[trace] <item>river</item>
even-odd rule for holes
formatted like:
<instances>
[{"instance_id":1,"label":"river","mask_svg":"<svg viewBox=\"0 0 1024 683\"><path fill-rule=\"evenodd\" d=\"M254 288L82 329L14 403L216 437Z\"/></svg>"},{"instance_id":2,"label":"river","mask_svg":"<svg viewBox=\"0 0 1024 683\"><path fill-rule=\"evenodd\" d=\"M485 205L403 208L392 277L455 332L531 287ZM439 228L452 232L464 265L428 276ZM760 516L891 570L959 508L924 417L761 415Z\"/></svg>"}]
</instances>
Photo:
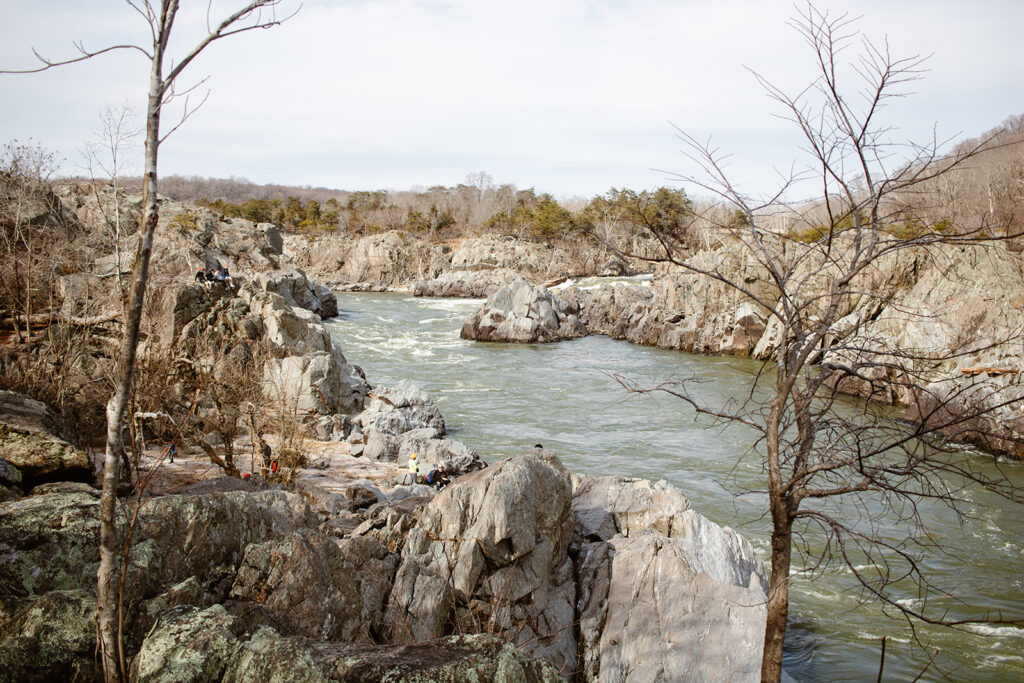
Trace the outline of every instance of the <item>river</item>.
<instances>
[{"instance_id":1,"label":"river","mask_svg":"<svg viewBox=\"0 0 1024 683\"><path fill-rule=\"evenodd\" d=\"M616 373L650 386L674 379L690 378L693 397L717 407L746 397L759 365L748 359L700 356L650 348L598 336L550 344L516 345L472 342L459 339L461 324L482 302L468 299L420 299L396 293L338 293L340 315L325 324L350 361L363 367L371 384L388 385L409 378L430 393L444 414L450 437L467 443L488 462L516 455L538 443L559 456L568 469L580 473L664 479L680 488L698 511L717 523L737 528L767 560L769 523L764 519L765 499L759 495L734 496L735 490L759 487L760 468L756 458L745 457L753 439L752 431L696 419L682 401L664 393L629 394L615 380ZM1024 629L1007 626L953 630L919 626L917 633L926 647L917 646L905 621L885 615L877 604L865 601L848 570L836 570L812 577L793 576L785 668L799 681L876 679L883 635L887 638L885 680L910 680L927 668L921 680L1024 680ZM938 506L922 508L930 530L951 552L921 557L929 576L961 601L948 600L951 608L965 614L992 608L1024 621L1024 516L1021 508L983 491L967 490L969 518L961 525L956 515ZM1024 464L1000 463L1020 485L1024 488Z\"/></svg>"}]
</instances>

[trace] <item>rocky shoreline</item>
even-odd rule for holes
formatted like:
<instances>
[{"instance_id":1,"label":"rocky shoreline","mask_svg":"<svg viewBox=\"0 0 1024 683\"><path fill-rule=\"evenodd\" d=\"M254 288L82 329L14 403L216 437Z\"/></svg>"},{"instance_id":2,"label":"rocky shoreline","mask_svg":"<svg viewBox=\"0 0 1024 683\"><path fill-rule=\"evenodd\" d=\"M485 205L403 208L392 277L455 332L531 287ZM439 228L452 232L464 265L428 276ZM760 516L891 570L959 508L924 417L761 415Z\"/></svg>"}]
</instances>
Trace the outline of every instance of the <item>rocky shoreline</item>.
<instances>
[{"instance_id":1,"label":"rocky shoreline","mask_svg":"<svg viewBox=\"0 0 1024 683\"><path fill-rule=\"evenodd\" d=\"M153 291L140 358L167 375L155 375L157 409L136 415L137 482L154 473L145 491L125 487L118 507L123 532L135 518L125 555L124 640L132 680L573 680L676 678L683 670L705 679L755 679L759 673L766 581L761 561L742 537L699 516L678 490L661 482L570 475L554 454L537 449L487 466L469 446L447 438L445 420L427 394L409 382L375 388L329 336L321 320L338 313L336 296L296 267L303 257L290 254L277 229L164 204L164 235L154 256ZM53 409L20 393L1 392L0 417L0 680L96 680L94 620L99 528L98 455L89 453ZM446 261L433 247L410 259L399 235L381 235L353 247L364 259L338 269L344 276L374 277L369 287L393 287L412 273L442 275L433 260L462 267L475 257L456 249ZM483 292L511 277L504 254L533 263L532 276L548 279L563 268L534 247L483 237L477 245L488 261L473 268L483 282L451 293ZM69 315L95 314L115 305L116 260L99 257L93 270L65 277L63 305ZM414 451L425 470L440 464L455 479L440 492L422 484L398 485L399 474ZM197 385L194 425L172 464L162 448L173 434ZM231 263L235 286L192 282L196 265ZM306 429L305 439L256 429L257 416ZM94 198L65 190L65 198L79 217L95 212ZM268 472L260 447L282 464ZM383 256L398 255L406 271L396 270Z\"/></svg>"},{"instance_id":2,"label":"rocky shoreline","mask_svg":"<svg viewBox=\"0 0 1024 683\"><path fill-rule=\"evenodd\" d=\"M676 678L681 671L700 672L701 679L755 679L759 672L766 580L760 560L743 538L695 513L679 490L662 482L570 475L553 454L537 449L458 477L440 493L427 486L395 486L397 466L336 453L319 457L315 470L297 471L292 487L221 476L143 500L127 558L126 638L133 680L277 680L296 675L313 680L362 681L416 675L422 680L583 680ZM0 506L2 605L0 612L0 661L7 680L93 679L95 580L98 557L98 491L85 483L42 483L29 489L13 466L4 463L4 499ZM31 406L43 421L58 419L41 406ZM365 463L358 479L350 479L353 462ZM124 515L130 515L136 500L124 499ZM5 406L27 404L5 395Z\"/></svg>"},{"instance_id":3,"label":"rocky shoreline","mask_svg":"<svg viewBox=\"0 0 1024 683\"><path fill-rule=\"evenodd\" d=\"M154 260L153 291L140 358L162 362L150 400L166 407L137 415L141 473L158 472L160 485L121 498L122 529L138 513L127 555L125 641L133 680L574 680L725 679L750 680L759 677L767 584L762 563L744 538L693 511L682 492L660 481L570 475L555 455L539 448L487 466L470 446L448 438L444 417L427 394L409 382L376 388L328 334L322 320L339 313L333 288L412 291L418 295L488 298L463 326L462 337L484 341L545 342L597 333L672 350L770 357L778 330L773 319L721 283L677 271L660 271L648 286L621 284L593 289L544 286L567 276L629 275L641 268L588 247L549 245L489 236L438 246L395 231L354 240L284 236L271 224L258 225L166 203ZM95 680L95 599L99 527L96 458L51 408L16 392L0 392L0 680ZM995 340L1024 324L1024 297L986 297L986 291L1011 286L1024 292L1024 274L1019 253L965 249L945 255L909 254L866 276L870 287L891 292L892 309L851 309L845 321L946 354L966 337ZM116 320L116 280L126 268L108 254L98 253L91 269L61 278L61 315ZM768 287L763 272L728 252L700 252L691 256L757 288ZM421 484L398 485L398 475L414 451L425 469L442 464L455 480L441 492ZM1006 436L981 445L1018 456L1024 417L997 412L988 431ZM173 439L193 390L197 398L191 442L173 465L153 446ZM65 187L58 192L68 213L85 222L101 199ZM965 361L995 367L1021 364L1016 346L991 344L988 352ZM193 267L231 263L236 285L193 283ZM939 384L970 382L954 361L930 374ZM897 313L910 309L935 311L931 328L911 325ZM272 477L258 457L260 442L283 463ZM1020 392L1019 373L1004 374L1005 392ZM870 397L900 404L904 395L876 396Z\"/></svg>"}]
</instances>

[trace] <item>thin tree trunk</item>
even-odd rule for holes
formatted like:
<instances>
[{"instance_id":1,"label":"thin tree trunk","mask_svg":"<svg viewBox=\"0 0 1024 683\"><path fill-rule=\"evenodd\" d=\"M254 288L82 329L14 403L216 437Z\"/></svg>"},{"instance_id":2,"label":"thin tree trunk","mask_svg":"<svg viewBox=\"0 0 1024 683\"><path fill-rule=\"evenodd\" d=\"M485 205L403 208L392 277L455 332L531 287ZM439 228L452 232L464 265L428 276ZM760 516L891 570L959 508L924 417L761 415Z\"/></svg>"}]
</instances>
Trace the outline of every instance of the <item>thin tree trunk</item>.
<instances>
[{"instance_id":1,"label":"thin tree trunk","mask_svg":"<svg viewBox=\"0 0 1024 683\"><path fill-rule=\"evenodd\" d=\"M161 55L157 54L152 61L150 94L148 102L143 195L144 219L143 228L133 267L124 335L118 356L118 380L115 392L107 406L107 436L101 504L100 564L97 577L97 625L105 681L109 683L124 681L126 670L123 650L118 634L119 613L122 607L118 598L118 562L120 549L115 514L119 464L124 451L123 434L124 419L131 389L153 238L158 219L157 188L157 154L159 143L159 124L162 93Z\"/></svg>"},{"instance_id":2,"label":"thin tree trunk","mask_svg":"<svg viewBox=\"0 0 1024 683\"><path fill-rule=\"evenodd\" d=\"M784 511L784 518L775 521L771 539L771 551L772 551L766 626L762 660L761 677L762 683L775 683L781 680L784 640L788 619L788 582L791 563L792 541L792 521Z\"/></svg>"}]
</instances>

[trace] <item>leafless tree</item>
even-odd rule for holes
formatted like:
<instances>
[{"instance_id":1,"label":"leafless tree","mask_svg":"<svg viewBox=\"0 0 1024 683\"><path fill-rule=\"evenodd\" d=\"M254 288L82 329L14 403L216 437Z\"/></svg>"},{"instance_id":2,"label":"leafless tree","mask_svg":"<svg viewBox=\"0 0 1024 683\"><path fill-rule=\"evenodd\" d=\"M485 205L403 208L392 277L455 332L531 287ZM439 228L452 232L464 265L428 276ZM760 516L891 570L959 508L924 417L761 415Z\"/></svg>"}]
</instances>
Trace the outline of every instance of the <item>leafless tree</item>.
<instances>
[{"instance_id":1,"label":"leafless tree","mask_svg":"<svg viewBox=\"0 0 1024 683\"><path fill-rule=\"evenodd\" d=\"M92 182L93 195L107 228L110 232L115 254L115 276L122 309L125 305L126 284L123 277L122 247L125 234L125 210L122 204L124 199L123 180L128 164L128 156L133 150L134 142L142 132L135 122L136 114L126 101L116 106L108 105L101 114L101 128L96 134L96 139L87 144L84 156L87 169ZM107 211L107 204L100 190L99 173L109 181L112 191L111 208Z\"/></svg>"},{"instance_id":2,"label":"leafless tree","mask_svg":"<svg viewBox=\"0 0 1024 683\"><path fill-rule=\"evenodd\" d=\"M806 552L811 571L836 561L847 565L868 595L901 613L912 624L1021 623L997 612L958 617L929 601L900 601L909 589L924 597L943 589L931 582L920 562L920 549L945 550L927 531L918 506L938 502L960 513L965 490L978 485L1017 502L1024 497L1011 478L950 446L950 435L987 445L1012 442L1015 437L998 429L997 413L1022 404L1020 385L1006 383L999 368L982 368L966 382L957 370L958 362L997 346L1020 345L1019 329L997 339L974 337L956 340L943 352L899 345L870 324L880 313L935 325L935 316L899 307L892 287L880 286L872 274L901 268L906 255L924 256L954 247L1001 249L987 220L953 227L920 221L907 225L907 203L926 186L954 173L991 144L987 139L943 156L939 139L923 144L894 142L880 115L886 103L922 74L923 57L895 58L888 48L861 37L848 15L834 16L807 5L791 23L810 48L819 77L801 93L789 95L756 72L754 76L800 131L811 160L809 172L792 176L773 197L754 199L742 193L725 172L722 153L708 142L680 130L689 157L701 170L678 179L717 196L730 209L728 221L710 212L698 217L721 246L756 264L761 276L756 283L710 261L687 259L687 225L677 231L648 226L662 247L656 259L718 282L756 304L769 320L762 350L766 362L751 394L738 405L714 409L694 399L685 380L657 386L690 404L700 414L749 427L758 437L752 452L761 461L772 529L770 582L761 680L780 680L789 605L789 587L793 549ZM872 398L907 404L915 420L907 424L878 409ZM819 190L817 201L788 202L786 196L811 180ZM894 519L908 533L902 538L887 537L879 528ZM792 225L788 232L774 230L770 218L785 213ZM651 391L634 380L620 379L629 390ZM854 411L844 393L867 399ZM855 62L845 62L849 50L860 47ZM860 82L852 94L846 80L850 75Z\"/></svg>"},{"instance_id":3,"label":"leafless tree","mask_svg":"<svg viewBox=\"0 0 1024 683\"><path fill-rule=\"evenodd\" d=\"M118 559L117 530L115 515L118 463L123 452L124 417L130 394L154 233L158 221L157 178L158 149L162 142L197 110L187 100L195 87L176 92L177 79L210 44L220 39L255 29L270 28L284 21L275 13L284 0L251 0L219 22L208 21L208 33L188 51L176 57L169 53L171 33L179 8L179 0L125 0L130 9L142 17L147 27L151 43L130 43L113 45L96 50L87 49L82 42L77 43L78 56L62 60L52 60L34 53L42 65L19 73L32 73L87 60L109 52L127 50L143 54L151 65L146 114L145 150L141 235L133 267L123 340L118 356L116 389L107 407L108 424L101 510L100 568L98 574L98 630L104 674L108 681L118 681L126 678L127 670L122 644L118 636L117 563ZM166 104L177 96L185 96L185 106L180 120L167 132L161 132L161 115Z\"/></svg>"}]
</instances>

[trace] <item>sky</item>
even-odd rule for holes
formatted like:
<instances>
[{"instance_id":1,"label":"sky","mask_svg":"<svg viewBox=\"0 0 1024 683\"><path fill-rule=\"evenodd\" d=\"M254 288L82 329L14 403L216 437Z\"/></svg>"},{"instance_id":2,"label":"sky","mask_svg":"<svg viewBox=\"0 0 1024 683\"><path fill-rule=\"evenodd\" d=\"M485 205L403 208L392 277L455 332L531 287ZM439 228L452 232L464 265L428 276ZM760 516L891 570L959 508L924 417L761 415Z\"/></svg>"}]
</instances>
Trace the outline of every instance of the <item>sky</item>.
<instances>
[{"instance_id":1,"label":"sky","mask_svg":"<svg viewBox=\"0 0 1024 683\"><path fill-rule=\"evenodd\" d=\"M277 28L246 33L213 43L182 75L179 91L197 84L191 103L209 93L207 100L160 148L160 174L240 177L259 183L323 186L347 190L402 189L463 183L469 173L486 172L496 181L567 197L596 195L612 187L640 189L680 185L674 174L694 174L676 127L729 153L728 173L749 194L772 192L780 171L804 164L798 133L753 77L751 69L788 92L798 92L815 78L813 55L787 21L797 13L792 2L740 0L306 0L297 15ZM817 8L860 18L854 26L896 56L931 55L925 78L911 84L909 96L890 101L883 118L899 139L919 140L971 138L1024 111L1024 3L1019 0L864 0L820 1ZM82 150L101 128L101 111L126 103L143 113L149 77L149 61L137 51L123 51L39 74L0 76L0 142L35 140L58 154L62 174L83 174ZM148 26L123 0L0 0L0 69L34 67L32 48L53 59L74 56L74 40L90 48L148 41ZM183 55L205 32L206 1L183 0L171 53ZM178 122L183 98L165 107L164 131ZM213 17L229 14L243 0L213 0ZM284 0L282 12L299 6L298 0Z\"/></svg>"}]
</instances>

